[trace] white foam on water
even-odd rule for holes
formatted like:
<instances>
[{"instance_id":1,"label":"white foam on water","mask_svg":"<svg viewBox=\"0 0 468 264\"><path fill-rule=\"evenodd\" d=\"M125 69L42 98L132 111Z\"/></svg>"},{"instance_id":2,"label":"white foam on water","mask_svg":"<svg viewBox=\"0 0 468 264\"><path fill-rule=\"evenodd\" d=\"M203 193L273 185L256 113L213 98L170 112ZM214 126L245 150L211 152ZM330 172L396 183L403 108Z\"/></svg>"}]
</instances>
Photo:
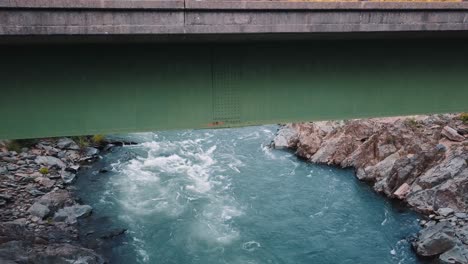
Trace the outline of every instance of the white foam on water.
<instances>
[{"instance_id":1,"label":"white foam on water","mask_svg":"<svg viewBox=\"0 0 468 264\"><path fill-rule=\"evenodd\" d=\"M228 170L239 172L242 162L225 150L216 154L217 149L216 142L211 142L212 135L208 134L201 139L191 139L176 141L170 141L166 140L145 142L128 148L128 150L138 153L144 153L146 157L142 155L129 161L117 162L111 165L117 174L110 179L111 189L115 190L114 195L124 211L129 212L121 217L131 225L138 226L138 221L156 219L163 216L175 219L182 215L193 214L186 238L197 247L200 242L214 246L219 245L225 245L231 243L239 237L239 231L231 226L231 221L242 214L241 208L230 194L231 190L231 178L222 172ZM144 239L134 240L138 245L136 250L144 263L153 261L145 251L146 245L142 245ZM144 229L131 234L136 238L144 235ZM148 134L144 138L151 138Z\"/></svg>"}]
</instances>

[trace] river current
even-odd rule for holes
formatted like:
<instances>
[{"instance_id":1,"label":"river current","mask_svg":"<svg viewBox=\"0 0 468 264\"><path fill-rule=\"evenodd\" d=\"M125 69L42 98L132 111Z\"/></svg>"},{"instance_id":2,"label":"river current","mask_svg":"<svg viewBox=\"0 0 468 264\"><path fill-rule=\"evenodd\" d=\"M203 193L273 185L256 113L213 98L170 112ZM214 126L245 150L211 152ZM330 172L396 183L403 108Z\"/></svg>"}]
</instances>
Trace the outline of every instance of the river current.
<instances>
[{"instance_id":1,"label":"river current","mask_svg":"<svg viewBox=\"0 0 468 264\"><path fill-rule=\"evenodd\" d=\"M120 227L127 229L122 242L109 249L107 253L111 263L202 264L264 264L308 263L319 264L352 264L419 263L406 238L418 231L417 215L394 205L388 200L372 191L370 187L356 179L354 171L307 163L296 158L293 153L285 150L275 150L268 147L278 127L273 125L230 129L169 131L152 133L142 133L117 136L140 144L115 148L90 168L79 173L77 185L78 192L84 203L94 206L93 219L109 219L102 228Z\"/></svg>"}]
</instances>

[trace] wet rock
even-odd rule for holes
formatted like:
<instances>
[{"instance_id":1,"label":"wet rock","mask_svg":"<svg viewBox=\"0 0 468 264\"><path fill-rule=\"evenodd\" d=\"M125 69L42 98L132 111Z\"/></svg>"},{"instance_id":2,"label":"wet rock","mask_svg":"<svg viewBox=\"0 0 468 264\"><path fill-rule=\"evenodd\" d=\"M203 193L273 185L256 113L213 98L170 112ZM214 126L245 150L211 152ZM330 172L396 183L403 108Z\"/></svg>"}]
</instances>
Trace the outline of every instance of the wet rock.
<instances>
[{"instance_id":1,"label":"wet rock","mask_svg":"<svg viewBox=\"0 0 468 264\"><path fill-rule=\"evenodd\" d=\"M105 263L103 258L98 255L92 250L68 244L55 244L47 247L44 253L40 254L41 263L66 263L101 264Z\"/></svg>"},{"instance_id":2,"label":"wet rock","mask_svg":"<svg viewBox=\"0 0 468 264\"><path fill-rule=\"evenodd\" d=\"M51 156L38 156L37 158L36 156L35 163L36 163L40 165L52 166L56 166L64 169L66 166L66 164L61 160L55 157Z\"/></svg>"},{"instance_id":3,"label":"wet rock","mask_svg":"<svg viewBox=\"0 0 468 264\"><path fill-rule=\"evenodd\" d=\"M68 184L73 182L75 178L76 174L67 170L62 170L61 173L61 178L63 179L64 183L67 183Z\"/></svg>"},{"instance_id":4,"label":"wet rock","mask_svg":"<svg viewBox=\"0 0 468 264\"><path fill-rule=\"evenodd\" d=\"M65 170L69 171L73 173L77 173L80 168L80 166L78 165L74 165L69 167Z\"/></svg>"},{"instance_id":5,"label":"wet rock","mask_svg":"<svg viewBox=\"0 0 468 264\"><path fill-rule=\"evenodd\" d=\"M63 149L77 150L81 149L79 147L72 139L68 138L62 138L58 140L57 145L58 148Z\"/></svg>"},{"instance_id":6,"label":"wet rock","mask_svg":"<svg viewBox=\"0 0 468 264\"><path fill-rule=\"evenodd\" d=\"M99 153L99 149L92 147L87 147L86 149L85 147L84 154L86 156L94 156L98 154Z\"/></svg>"},{"instance_id":7,"label":"wet rock","mask_svg":"<svg viewBox=\"0 0 468 264\"><path fill-rule=\"evenodd\" d=\"M103 239L111 239L115 237L119 236L125 233L127 230L123 228L115 228L115 229L107 231L100 235L100 238Z\"/></svg>"},{"instance_id":8,"label":"wet rock","mask_svg":"<svg viewBox=\"0 0 468 264\"><path fill-rule=\"evenodd\" d=\"M419 234L418 239L413 245L415 248L417 253L422 256L435 256L445 252L449 250L456 245L456 240L454 237L455 235L453 227L449 224L445 222L442 222L435 225L422 230Z\"/></svg>"},{"instance_id":9,"label":"wet rock","mask_svg":"<svg viewBox=\"0 0 468 264\"><path fill-rule=\"evenodd\" d=\"M92 207L88 205L73 205L75 206L66 207L57 211L54 216L53 220L57 222L66 222L72 224L76 223L77 219L89 216L90 215L92 211Z\"/></svg>"},{"instance_id":10,"label":"wet rock","mask_svg":"<svg viewBox=\"0 0 468 264\"><path fill-rule=\"evenodd\" d=\"M450 140L455 141L461 142L465 140L464 136L460 135L456 130L449 126L445 126L442 131L442 135L443 135Z\"/></svg>"},{"instance_id":11,"label":"wet rock","mask_svg":"<svg viewBox=\"0 0 468 264\"><path fill-rule=\"evenodd\" d=\"M278 131L277 135L274 139L272 143L273 147L277 149L285 148L289 148L295 143L291 143L296 140L297 140L297 136L298 136L296 131L290 127L284 127Z\"/></svg>"}]
</instances>

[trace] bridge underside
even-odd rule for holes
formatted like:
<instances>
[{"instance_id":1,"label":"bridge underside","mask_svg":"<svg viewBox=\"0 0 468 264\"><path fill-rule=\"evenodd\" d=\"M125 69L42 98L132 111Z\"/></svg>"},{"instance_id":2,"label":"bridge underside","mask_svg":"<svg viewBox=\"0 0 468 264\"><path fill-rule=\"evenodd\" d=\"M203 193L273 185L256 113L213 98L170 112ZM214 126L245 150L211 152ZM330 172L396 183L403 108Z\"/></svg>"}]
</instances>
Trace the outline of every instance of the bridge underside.
<instances>
[{"instance_id":1,"label":"bridge underside","mask_svg":"<svg viewBox=\"0 0 468 264\"><path fill-rule=\"evenodd\" d=\"M20 45L0 46L0 82L0 138L22 138L151 131L169 129L226 127L285 122L452 112L468 111L468 44L465 39L387 39L321 40L274 42L200 43L187 45L166 43L138 44Z\"/></svg>"}]
</instances>

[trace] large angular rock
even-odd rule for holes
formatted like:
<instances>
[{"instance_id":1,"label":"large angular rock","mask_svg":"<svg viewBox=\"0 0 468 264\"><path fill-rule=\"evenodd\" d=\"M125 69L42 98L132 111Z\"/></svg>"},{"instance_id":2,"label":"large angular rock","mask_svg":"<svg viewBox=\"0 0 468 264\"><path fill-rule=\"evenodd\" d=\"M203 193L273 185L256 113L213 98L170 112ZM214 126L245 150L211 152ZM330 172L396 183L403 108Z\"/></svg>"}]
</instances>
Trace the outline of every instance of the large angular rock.
<instances>
[{"instance_id":1,"label":"large angular rock","mask_svg":"<svg viewBox=\"0 0 468 264\"><path fill-rule=\"evenodd\" d=\"M62 149L79 150L80 148L79 147L72 139L68 138L60 138L57 143L57 148L58 146L61 150Z\"/></svg>"},{"instance_id":2,"label":"large angular rock","mask_svg":"<svg viewBox=\"0 0 468 264\"><path fill-rule=\"evenodd\" d=\"M273 147L277 149L288 148L293 148L296 143L297 139L298 136L296 131L289 126L282 126L278 131L272 143Z\"/></svg>"},{"instance_id":3,"label":"large angular rock","mask_svg":"<svg viewBox=\"0 0 468 264\"><path fill-rule=\"evenodd\" d=\"M437 213L441 216L445 217L449 216L449 215L454 213L454 210L450 208L446 208L447 207L443 208L439 208L437 211Z\"/></svg>"},{"instance_id":4,"label":"large angular rock","mask_svg":"<svg viewBox=\"0 0 468 264\"><path fill-rule=\"evenodd\" d=\"M53 191L46 194L33 204L29 210L31 214L44 219L46 216L54 214L57 210L67 205L72 205L74 201L71 197L69 192L64 190L56 190L58 191Z\"/></svg>"},{"instance_id":5,"label":"large angular rock","mask_svg":"<svg viewBox=\"0 0 468 264\"><path fill-rule=\"evenodd\" d=\"M66 166L66 164L61 160L55 157L51 156L38 156L37 158L36 156L35 162L40 165L52 166L56 166L61 168L65 168Z\"/></svg>"},{"instance_id":6,"label":"large angular rock","mask_svg":"<svg viewBox=\"0 0 468 264\"><path fill-rule=\"evenodd\" d=\"M92 211L92 207L88 205L74 205L72 206L66 207L57 211L54 216L53 220L57 222L66 222L72 224L76 223L78 218L86 217L90 215Z\"/></svg>"},{"instance_id":7,"label":"large angular rock","mask_svg":"<svg viewBox=\"0 0 468 264\"><path fill-rule=\"evenodd\" d=\"M44 264L49 263L65 263L88 264L101 264L105 263L104 259L93 251L92 250L81 247L68 244L54 244L48 246L44 252L39 254L39 260L41 260L36 263Z\"/></svg>"},{"instance_id":8,"label":"large angular rock","mask_svg":"<svg viewBox=\"0 0 468 264\"><path fill-rule=\"evenodd\" d=\"M451 249L451 250L447 251L439 256L440 263L447 264L468 264L468 246L466 245L462 245L460 246L456 246Z\"/></svg>"},{"instance_id":9,"label":"large angular rock","mask_svg":"<svg viewBox=\"0 0 468 264\"><path fill-rule=\"evenodd\" d=\"M76 174L68 170L62 170L61 173L61 177L64 182L68 184L73 182L75 178Z\"/></svg>"},{"instance_id":10,"label":"large angular rock","mask_svg":"<svg viewBox=\"0 0 468 264\"><path fill-rule=\"evenodd\" d=\"M459 134L456 130L449 126L445 126L442 131L442 135L443 135L450 140L455 141L461 142L465 140L465 137Z\"/></svg>"},{"instance_id":11,"label":"large angular rock","mask_svg":"<svg viewBox=\"0 0 468 264\"><path fill-rule=\"evenodd\" d=\"M436 256L447 251L451 249L456 245L457 241L453 227L449 223L445 222L440 222L423 230L419 233L417 241L413 245L415 248L417 253L422 256Z\"/></svg>"},{"instance_id":12,"label":"large angular rock","mask_svg":"<svg viewBox=\"0 0 468 264\"><path fill-rule=\"evenodd\" d=\"M37 202L36 202L29 208L28 212L32 215L41 218L39 219L43 219L45 218L49 215L50 211L50 209L46 206Z\"/></svg>"}]
</instances>

